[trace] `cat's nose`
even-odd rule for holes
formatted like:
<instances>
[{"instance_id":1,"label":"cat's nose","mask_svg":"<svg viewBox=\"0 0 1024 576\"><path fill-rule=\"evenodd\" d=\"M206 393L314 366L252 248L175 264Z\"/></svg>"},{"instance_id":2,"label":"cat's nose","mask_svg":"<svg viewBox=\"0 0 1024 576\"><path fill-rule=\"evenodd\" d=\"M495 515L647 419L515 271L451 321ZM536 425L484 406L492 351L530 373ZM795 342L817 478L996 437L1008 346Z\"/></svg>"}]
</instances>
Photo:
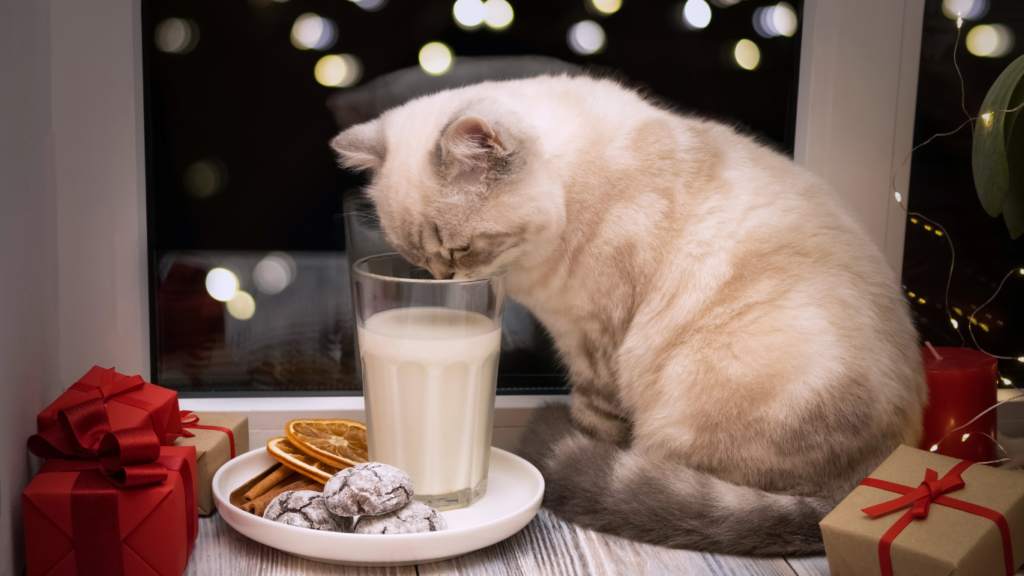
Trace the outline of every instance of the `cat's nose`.
<instances>
[{"instance_id":1,"label":"cat's nose","mask_svg":"<svg viewBox=\"0 0 1024 576\"><path fill-rule=\"evenodd\" d=\"M454 269L450 267L445 263L432 262L428 268L435 279L452 279L454 276Z\"/></svg>"}]
</instances>

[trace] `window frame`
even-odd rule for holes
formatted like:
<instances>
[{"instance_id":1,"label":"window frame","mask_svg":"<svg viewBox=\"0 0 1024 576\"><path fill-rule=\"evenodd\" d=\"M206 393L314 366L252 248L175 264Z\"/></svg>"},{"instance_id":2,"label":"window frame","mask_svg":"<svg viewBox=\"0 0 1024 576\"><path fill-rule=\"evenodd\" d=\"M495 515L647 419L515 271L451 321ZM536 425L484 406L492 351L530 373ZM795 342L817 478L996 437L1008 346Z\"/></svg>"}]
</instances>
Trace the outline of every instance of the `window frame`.
<instances>
[{"instance_id":1,"label":"window frame","mask_svg":"<svg viewBox=\"0 0 1024 576\"><path fill-rule=\"evenodd\" d=\"M60 381L73 382L92 365L116 366L122 372L150 375L150 299L146 194L142 48L142 1L101 0L84 4L65 0L51 0L53 115L58 220ZM804 0L794 151L794 160L825 180L852 210L900 278L905 218L892 196L889 181L912 147L924 0L871 0L868 5L840 0ZM363 419L362 396L243 397L182 398L183 410L247 412L255 447L282 429L287 418L329 416ZM532 409L548 401L568 402L568 396L498 396L494 427L507 429L495 436L495 444L509 447ZM897 173L896 187L908 198L909 164Z\"/></svg>"},{"instance_id":2,"label":"window frame","mask_svg":"<svg viewBox=\"0 0 1024 576\"><path fill-rule=\"evenodd\" d=\"M849 207L886 258L898 279L901 275L906 215L893 196L890 182L895 172L895 186L905 200L909 198L910 162L900 168L912 148L925 0L873 0L869 2L851 2L840 0L807 0L804 4L803 29L794 160L826 181Z\"/></svg>"}]
</instances>

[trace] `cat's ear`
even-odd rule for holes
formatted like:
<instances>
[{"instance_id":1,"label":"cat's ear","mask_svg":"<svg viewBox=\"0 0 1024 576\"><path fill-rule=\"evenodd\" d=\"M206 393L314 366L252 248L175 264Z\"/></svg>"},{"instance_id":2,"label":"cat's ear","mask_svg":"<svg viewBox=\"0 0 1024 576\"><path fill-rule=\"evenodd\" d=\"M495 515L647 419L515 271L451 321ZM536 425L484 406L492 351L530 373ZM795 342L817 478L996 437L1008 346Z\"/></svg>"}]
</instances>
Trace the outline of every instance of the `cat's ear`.
<instances>
[{"instance_id":1,"label":"cat's ear","mask_svg":"<svg viewBox=\"0 0 1024 576\"><path fill-rule=\"evenodd\" d=\"M483 173L493 168L496 164L508 151L506 141L496 129L481 118L473 116L465 116L450 125L441 136L439 147L441 165L452 175L471 171Z\"/></svg>"},{"instance_id":2,"label":"cat's ear","mask_svg":"<svg viewBox=\"0 0 1024 576\"><path fill-rule=\"evenodd\" d=\"M379 120L362 123L347 129L331 140L330 145L338 155L339 163L342 167L359 171L370 169L378 169L383 163L387 148Z\"/></svg>"}]
</instances>

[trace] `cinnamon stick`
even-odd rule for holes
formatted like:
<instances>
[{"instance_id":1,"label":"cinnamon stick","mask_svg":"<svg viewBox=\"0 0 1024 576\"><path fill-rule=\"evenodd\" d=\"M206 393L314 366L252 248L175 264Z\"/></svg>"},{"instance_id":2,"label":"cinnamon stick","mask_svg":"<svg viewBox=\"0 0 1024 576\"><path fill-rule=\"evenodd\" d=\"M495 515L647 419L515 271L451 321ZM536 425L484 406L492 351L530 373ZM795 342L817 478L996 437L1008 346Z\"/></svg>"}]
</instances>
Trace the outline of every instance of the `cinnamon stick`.
<instances>
[{"instance_id":1,"label":"cinnamon stick","mask_svg":"<svg viewBox=\"0 0 1024 576\"><path fill-rule=\"evenodd\" d=\"M262 496L294 473L291 469L285 466L281 466L244 494L243 500L246 504Z\"/></svg>"},{"instance_id":2,"label":"cinnamon stick","mask_svg":"<svg viewBox=\"0 0 1024 576\"><path fill-rule=\"evenodd\" d=\"M290 491L311 490L322 492L324 486L318 482L297 474L295 474L296 478L289 478L257 498L243 505L242 509L248 512L256 515L262 517L266 509L273 500L282 493Z\"/></svg>"}]
</instances>

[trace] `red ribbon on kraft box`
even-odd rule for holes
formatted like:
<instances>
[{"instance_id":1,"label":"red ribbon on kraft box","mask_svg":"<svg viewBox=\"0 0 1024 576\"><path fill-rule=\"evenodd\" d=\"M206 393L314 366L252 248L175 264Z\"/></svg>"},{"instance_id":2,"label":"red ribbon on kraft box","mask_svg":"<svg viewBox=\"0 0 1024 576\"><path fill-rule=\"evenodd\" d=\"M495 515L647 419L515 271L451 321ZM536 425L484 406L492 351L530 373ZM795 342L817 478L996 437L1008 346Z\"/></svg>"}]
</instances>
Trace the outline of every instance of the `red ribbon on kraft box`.
<instances>
[{"instance_id":1,"label":"red ribbon on kraft box","mask_svg":"<svg viewBox=\"0 0 1024 576\"><path fill-rule=\"evenodd\" d=\"M106 406L110 425L113 430L138 427L149 427L156 432L161 445L169 446L183 433L179 413L177 393L173 391L143 381L140 376L127 376L118 373L112 368L106 369L95 366L37 416L37 431L42 432L56 426L58 410L89 400L98 399Z\"/></svg>"},{"instance_id":2,"label":"red ribbon on kraft box","mask_svg":"<svg viewBox=\"0 0 1024 576\"><path fill-rule=\"evenodd\" d=\"M934 470L927 469L924 481L916 488L874 478L866 478L861 485L903 494L901 497L863 509L863 512L873 517L885 516L909 505L913 505L900 519L887 530L880 540L878 550L881 572L883 576L893 576L890 551L893 543L900 533L915 520L927 518L932 503L952 508L989 519L997 525L1001 537L1005 567L1007 576L1012 576L1014 571L1013 554L1009 526L1004 516L996 511L972 503L948 497L943 494L963 489L966 484L960 475L974 463L962 460L940 479Z\"/></svg>"},{"instance_id":3,"label":"red ribbon on kraft box","mask_svg":"<svg viewBox=\"0 0 1024 576\"><path fill-rule=\"evenodd\" d=\"M156 432L146 427L111 430L103 400L99 397L58 410L56 426L29 438L29 450L48 460L21 496L29 575L120 575L153 574L177 576L183 572L195 544L198 529L196 463L195 447L161 447Z\"/></svg>"},{"instance_id":4,"label":"red ribbon on kraft box","mask_svg":"<svg viewBox=\"0 0 1024 576\"><path fill-rule=\"evenodd\" d=\"M188 410L181 410L180 414L183 430L183 436L189 438L196 436L188 429L200 429L220 431L226 434L229 440L230 452L230 458L234 459L236 455L235 441L233 432L229 429L225 427L198 424L200 421L199 416Z\"/></svg>"}]
</instances>

